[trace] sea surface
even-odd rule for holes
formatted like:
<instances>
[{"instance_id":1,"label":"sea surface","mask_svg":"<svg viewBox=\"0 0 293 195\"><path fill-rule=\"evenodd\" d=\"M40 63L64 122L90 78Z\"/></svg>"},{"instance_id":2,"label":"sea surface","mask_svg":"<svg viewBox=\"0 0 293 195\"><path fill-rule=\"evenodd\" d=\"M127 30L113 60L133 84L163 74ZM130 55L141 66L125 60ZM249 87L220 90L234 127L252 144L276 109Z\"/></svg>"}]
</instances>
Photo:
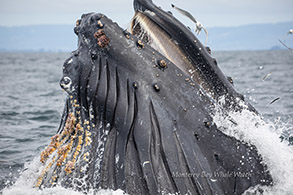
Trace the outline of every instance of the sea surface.
<instances>
[{"instance_id":1,"label":"sea surface","mask_svg":"<svg viewBox=\"0 0 293 195\"><path fill-rule=\"evenodd\" d=\"M59 83L62 73L62 66L69 53L0 53L0 194L4 188L4 194L30 194L31 189L26 186L27 179L17 177L30 173L23 173L34 166L38 166L36 162L41 151L49 144L51 136L55 134L58 128L65 101L66 95L60 88ZM287 51L240 51L230 52L216 52L212 54L217 60L219 66L226 75L232 77L235 87L258 111L261 115L259 119L254 116L232 113L231 114L240 125L235 131L226 133L239 139L243 139L256 145L271 170L277 186L267 190L267 194L290 194L293 190L292 176L293 172L293 145L293 124L293 52ZM72 194L74 192L58 189L41 193L42 194ZM251 120L262 120L260 127L253 127L248 131ZM230 125L221 123L220 117L215 116L215 121L219 120L219 127ZM17 181L18 185L12 186Z\"/></svg>"}]
</instances>

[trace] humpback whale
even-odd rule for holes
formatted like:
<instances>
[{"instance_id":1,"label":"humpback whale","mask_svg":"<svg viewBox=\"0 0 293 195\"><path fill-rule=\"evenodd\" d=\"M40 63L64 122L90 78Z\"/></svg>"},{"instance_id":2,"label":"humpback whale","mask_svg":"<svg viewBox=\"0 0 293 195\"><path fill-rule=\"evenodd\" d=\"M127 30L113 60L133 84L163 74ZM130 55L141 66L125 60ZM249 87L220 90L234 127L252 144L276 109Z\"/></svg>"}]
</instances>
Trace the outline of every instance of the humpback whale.
<instances>
[{"instance_id":1,"label":"humpback whale","mask_svg":"<svg viewBox=\"0 0 293 195\"><path fill-rule=\"evenodd\" d=\"M45 165L36 182L36 187L43 188L59 185L78 190L86 193L92 190L105 189L121 189L130 194L227 194L241 194L250 187L258 185L272 185L272 179L255 146L226 135L218 129L211 116L213 106L224 94L226 98L223 108L232 107L237 108L235 99L242 97L234 89L202 44L175 18L157 7L150 1L135 1L134 5L136 13L133 19L131 33L121 28L105 15L93 13L85 14L77 21L74 31L78 37L78 47L63 64L63 75L60 81L61 88L68 93L60 125L56 135L52 136L50 145L41 153L40 161ZM147 25L156 25L153 32Z\"/></svg>"}]
</instances>

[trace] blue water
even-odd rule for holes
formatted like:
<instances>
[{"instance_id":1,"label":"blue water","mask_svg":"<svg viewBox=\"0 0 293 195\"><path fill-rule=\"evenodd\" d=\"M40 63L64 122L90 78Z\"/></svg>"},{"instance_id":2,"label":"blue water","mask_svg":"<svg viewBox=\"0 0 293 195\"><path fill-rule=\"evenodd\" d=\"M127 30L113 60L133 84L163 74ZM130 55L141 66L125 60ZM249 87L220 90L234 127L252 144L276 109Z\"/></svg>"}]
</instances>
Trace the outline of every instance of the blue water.
<instances>
[{"instance_id":1,"label":"blue water","mask_svg":"<svg viewBox=\"0 0 293 195\"><path fill-rule=\"evenodd\" d=\"M0 56L0 144L0 189L14 180L17 175L17 171L23 167L24 162L29 161L41 151L49 141L49 137L55 132L59 124L61 114L64 101L63 94L58 83L62 73L62 65L68 54L40 53L1 53Z\"/></svg>"},{"instance_id":2,"label":"blue water","mask_svg":"<svg viewBox=\"0 0 293 195\"><path fill-rule=\"evenodd\" d=\"M266 118L273 119L279 116L290 120L293 116L293 52L285 51L247 51L245 52L215 52L214 55L218 61L219 66L226 75L232 77L235 84L234 85L237 90L242 93L251 104ZM269 104L278 97L281 98L273 104ZM268 77L264 80L262 79L266 76Z\"/></svg>"},{"instance_id":3,"label":"blue water","mask_svg":"<svg viewBox=\"0 0 293 195\"><path fill-rule=\"evenodd\" d=\"M25 162L30 162L34 157L38 156L43 148L48 145L50 138L56 131L59 125L60 120L65 98L65 94L59 86L59 80L62 74L62 65L64 61L69 55L69 53L0 53L0 190L12 184L17 178L23 167ZM233 78L235 87L238 91L245 95L245 97L262 115L263 119L279 125L281 130L278 135L284 134L285 139L289 140L293 134L293 53L288 51L238 51L236 52L214 52L213 55L217 60L220 67L225 74ZM284 142L288 145L290 143L285 140ZM277 100L274 103L270 104L273 100ZM291 151L293 146L288 146ZM266 76L265 80L262 79Z\"/></svg>"}]
</instances>

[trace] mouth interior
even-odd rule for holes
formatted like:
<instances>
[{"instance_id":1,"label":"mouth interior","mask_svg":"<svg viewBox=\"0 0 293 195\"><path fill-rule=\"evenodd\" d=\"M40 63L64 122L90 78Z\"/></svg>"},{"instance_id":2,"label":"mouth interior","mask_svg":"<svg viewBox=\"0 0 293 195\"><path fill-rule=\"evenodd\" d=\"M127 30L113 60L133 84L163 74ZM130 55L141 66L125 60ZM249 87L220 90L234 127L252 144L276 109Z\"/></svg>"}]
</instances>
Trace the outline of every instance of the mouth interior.
<instances>
[{"instance_id":1,"label":"mouth interior","mask_svg":"<svg viewBox=\"0 0 293 195\"><path fill-rule=\"evenodd\" d=\"M140 12L136 12L132 20L131 25L131 33L149 45L162 54L172 62L186 74L192 77L196 77L193 79L200 78L195 76L196 72L193 66L190 61L184 53L180 47L180 44L175 40L165 31L158 25L154 22L147 16Z\"/></svg>"}]
</instances>

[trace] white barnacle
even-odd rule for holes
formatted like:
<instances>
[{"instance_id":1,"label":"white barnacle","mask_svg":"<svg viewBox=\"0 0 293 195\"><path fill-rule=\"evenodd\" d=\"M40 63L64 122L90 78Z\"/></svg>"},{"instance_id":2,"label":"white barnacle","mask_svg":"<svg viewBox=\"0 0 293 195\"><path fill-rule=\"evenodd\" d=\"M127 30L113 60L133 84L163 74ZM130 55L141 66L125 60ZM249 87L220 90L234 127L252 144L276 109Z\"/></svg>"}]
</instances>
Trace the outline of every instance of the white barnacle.
<instances>
[{"instance_id":1,"label":"white barnacle","mask_svg":"<svg viewBox=\"0 0 293 195\"><path fill-rule=\"evenodd\" d=\"M144 162L143 163L143 167L147 164L151 163L149 162L151 161L146 161Z\"/></svg>"},{"instance_id":2,"label":"white barnacle","mask_svg":"<svg viewBox=\"0 0 293 195\"><path fill-rule=\"evenodd\" d=\"M87 162L89 161L89 157L88 159L89 155L89 152L86 152L83 156L83 160Z\"/></svg>"},{"instance_id":3,"label":"white barnacle","mask_svg":"<svg viewBox=\"0 0 293 195\"><path fill-rule=\"evenodd\" d=\"M149 14L149 15L154 17L156 14L153 12L149 10L145 10L145 12L143 13Z\"/></svg>"},{"instance_id":4,"label":"white barnacle","mask_svg":"<svg viewBox=\"0 0 293 195\"><path fill-rule=\"evenodd\" d=\"M85 171L86 173L86 168L87 170L86 166L82 166L84 167L81 167L80 172L84 173Z\"/></svg>"},{"instance_id":5,"label":"white barnacle","mask_svg":"<svg viewBox=\"0 0 293 195\"><path fill-rule=\"evenodd\" d=\"M73 61L72 57L67 63L67 64L71 64Z\"/></svg>"},{"instance_id":6,"label":"white barnacle","mask_svg":"<svg viewBox=\"0 0 293 195\"><path fill-rule=\"evenodd\" d=\"M119 154L116 154L115 157L115 159L116 165L119 161Z\"/></svg>"}]
</instances>

